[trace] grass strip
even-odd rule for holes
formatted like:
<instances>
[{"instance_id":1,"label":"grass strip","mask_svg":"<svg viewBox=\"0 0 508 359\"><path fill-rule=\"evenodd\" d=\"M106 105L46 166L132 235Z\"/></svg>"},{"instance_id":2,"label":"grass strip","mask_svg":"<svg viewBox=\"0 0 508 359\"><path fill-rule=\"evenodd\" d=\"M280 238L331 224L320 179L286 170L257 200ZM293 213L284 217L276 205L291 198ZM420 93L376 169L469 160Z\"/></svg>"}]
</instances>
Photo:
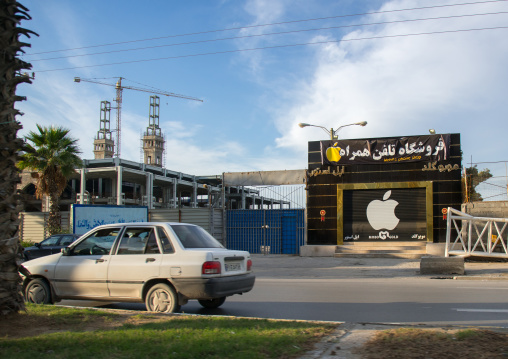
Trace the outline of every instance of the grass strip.
<instances>
[{"instance_id":1,"label":"grass strip","mask_svg":"<svg viewBox=\"0 0 508 359\"><path fill-rule=\"evenodd\" d=\"M119 315L108 313L103 317L104 312L48 306L29 306L27 316L44 320L48 318L58 321L58 331L52 333L13 339L8 336L0 339L0 357L12 359L23 358L95 358L143 358L154 357L181 358L229 358L233 359L252 358L296 358L312 348L313 344L334 330L336 326L331 324L251 319L238 319L227 317L189 317L171 316L165 317L145 315L133 315L127 323L112 329L99 329L91 331L83 331L84 325L75 325L84 318L92 318L96 315L108 326L108 322L117 320Z\"/></svg>"}]
</instances>

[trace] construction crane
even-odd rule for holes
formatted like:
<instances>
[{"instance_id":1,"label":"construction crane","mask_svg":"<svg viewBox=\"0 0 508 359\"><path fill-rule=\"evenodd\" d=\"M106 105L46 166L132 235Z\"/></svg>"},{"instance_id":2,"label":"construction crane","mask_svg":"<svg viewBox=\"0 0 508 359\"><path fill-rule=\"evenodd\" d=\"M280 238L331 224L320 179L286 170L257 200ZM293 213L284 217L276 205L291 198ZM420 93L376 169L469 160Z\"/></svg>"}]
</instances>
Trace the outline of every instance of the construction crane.
<instances>
[{"instance_id":1,"label":"construction crane","mask_svg":"<svg viewBox=\"0 0 508 359\"><path fill-rule=\"evenodd\" d=\"M122 97L122 93L124 89L139 91L160 95L185 99L203 102L203 100L195 97L178 94L154 89L145 88L130 86L123 86L121 82L122 82L123 77L119 77L117 82L114 84L100 81L96 81L99 79L87 79L78 77L74 77L74 82L80 83L81 81L86 82L109 86L116 88L116 97L114 100L117 104L116 108L117 112L116 125L116 150L115 157L120 157L121 141L121 119Z\"/></svg>"}]
</instances>

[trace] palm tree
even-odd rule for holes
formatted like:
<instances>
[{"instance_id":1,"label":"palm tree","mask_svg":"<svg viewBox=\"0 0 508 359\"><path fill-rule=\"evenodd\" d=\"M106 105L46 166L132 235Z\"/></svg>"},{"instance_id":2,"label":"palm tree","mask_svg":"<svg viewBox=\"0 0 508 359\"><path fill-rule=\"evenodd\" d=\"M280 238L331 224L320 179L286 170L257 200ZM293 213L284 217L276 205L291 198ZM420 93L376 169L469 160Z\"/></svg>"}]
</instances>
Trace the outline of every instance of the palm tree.
<instances>
[{"instance_id":1,"label":"palm tree","mask_svg":"<svg viewBox=\"0 0 508 359\"><path fill-rule=\"evenodd\" d=\"M29 77L20 73L23 70L31 70L31 65L18 58L18 53L23 52L22 48L31 45L19 41L20 34L29 38L33 32L19 27L21 21L30 19L26 8L14 0L0 0L0 141L0 245L0 316L18 312L24 308L24 301L20 291L21 281L18 273L19 265L16 260L22 250L17 234L18 230L18 215L21 208L16 195L16 186L19 181L19 172L15 166L19 159L18 154L22 145L22 140L17 138L17 131L23 126L15 119L20 113L15 107L16 101L25 100L20 96L16 96L16 88L18 84L31 82Z\"/></svg>"},{"instance_id":2,"label":"palm tree","mask_svg":"<svg viewBox=\"0 0 508 359\"><path fill-rule=\"evenodd\" d=\"M25 138L27 142L24 147L21 161L18 162L18 168L23 169L28 169L38 172L38 177L36 187L36 197L41 199L45 196L49 196L49 209L48 230L49 234L60 233L61 227L59 205L59 198L67 185L68 178L74 173L76 168L82 166L82 161L78 155L80 152L77 146L77 140L68 136L70 130L59 127L42 127L37 124L38 132L30 131Z\"/></svg>"}]
</instances>

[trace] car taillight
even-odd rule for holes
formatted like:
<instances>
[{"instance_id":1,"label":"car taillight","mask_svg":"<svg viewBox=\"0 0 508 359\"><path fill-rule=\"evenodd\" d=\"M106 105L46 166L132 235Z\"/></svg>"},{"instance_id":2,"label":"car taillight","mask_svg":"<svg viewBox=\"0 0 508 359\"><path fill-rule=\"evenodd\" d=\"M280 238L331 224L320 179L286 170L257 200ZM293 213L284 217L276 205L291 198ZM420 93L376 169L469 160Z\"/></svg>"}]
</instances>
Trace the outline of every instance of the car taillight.
<instances>
[{"instance_id":1,"label":"car taillight","mask_svg":"<svg viewBox=\"0 0 508 359\"><path fill-rule=\"evenodd\" d=\"M202 274L221 274L221 263L217 261L209 261L202 264Z\"/></svg>"},{"instance_id":2,"label":"car taillight","mask_svg":"<svg viewBox=\"0 0 508 359\"><path fill-rule=\"evenodd\" d=\"M250 258L247 262L247 271L251 271L252 267L252 261Z\"/></svg>"}]
</instances>

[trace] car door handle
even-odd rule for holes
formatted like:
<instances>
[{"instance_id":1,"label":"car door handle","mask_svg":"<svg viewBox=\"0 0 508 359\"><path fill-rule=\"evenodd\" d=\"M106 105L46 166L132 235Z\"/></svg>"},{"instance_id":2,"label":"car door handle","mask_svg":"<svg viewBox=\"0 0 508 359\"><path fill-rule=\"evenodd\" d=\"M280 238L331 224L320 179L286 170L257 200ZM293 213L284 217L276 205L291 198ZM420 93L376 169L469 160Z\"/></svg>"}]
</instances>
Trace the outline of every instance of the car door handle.
<instances>
[{"instance_id":1,"label":"car door handle","mask_svg":"<svg viewBox=\"0 0 508 359\"><path fill-rule=\"evenodd\" d=\"M101 263L107 261L104 259L96 259L95 263L96 262L97 263Z\"/></svg>"},{"instance_id":2,"label":"car door handle","mask_svg":"<svg viewBox=\"0 0 508 359\"><path fill-rule=\"evenodd\" d=\"M144 261L146 262L144 263L155 262L156 259L154 258L148 258Z\"/></svg>"}]
</instances>

